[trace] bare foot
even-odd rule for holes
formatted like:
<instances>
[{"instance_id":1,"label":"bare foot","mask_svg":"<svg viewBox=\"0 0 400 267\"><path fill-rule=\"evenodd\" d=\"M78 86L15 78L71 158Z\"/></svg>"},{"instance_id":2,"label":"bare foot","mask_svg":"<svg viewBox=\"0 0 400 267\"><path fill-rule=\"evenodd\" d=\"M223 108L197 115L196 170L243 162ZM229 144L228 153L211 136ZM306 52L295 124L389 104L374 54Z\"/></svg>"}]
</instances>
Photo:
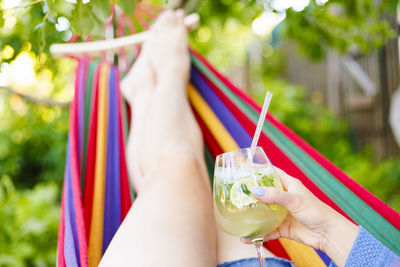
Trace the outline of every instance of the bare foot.
<instances>
[{"instance_id":1,"label":"bare foot","mask_svg":"<svg viewBox=\"0 0 400 267\"><path fill-rule=\"evenodd\" d=\"M157 83L161 82L165 79L169 79L179 77L177 80L187 83L189 77L190 63L187 42L187 31L184 24L184 12L181 10L175 11L167 10L161 14L159 18L152 26L150 39L146 47L151 51L149 58L155 72Z\"/></svg>"},{"instance_id":2,"label":"bare foot","mask_svg":"<svg viewBox=\"0 0 400 267\"><path fill-rule=\"evenodd\" d=\"M129 72L124 78L121 82L121 91L124 98L128 101L130 105L135 105L134 101L141 97L144 93L145 94L151 93L156 85L155 76L154 72L151 65L149 56L150 50L144 45L140 53L138 58L132 68Z\"/></svg>"},{"instance_id":3,"label":"bare foot","mask_svg":"<svg viewBox=\"0 0 400 267\"><path fill-rule=\"evenodd\" d=\"M137 147L136 143L143 139L143 131L146 120L146 115L150 106L152 95L156 85L155 74L151 65L149 55L151 51L145 42L140 53L138 58L130 71L121 82L121 93L131 106L132 114L130 133L128 141L127 158L127 166L130 180L135 190L140 187L143 179L143 176L138 163L137 156Z\"/></svg>"},{"instance_id":4,"label":"bare foot","mask_svg":"<svg viewBox=\"0 0 400 267\"><path fill-rule=\"evenodd\" d=\"M180 150L191 151L201 162L203 155L203 146L202 135L191 110L186 92L189 75L190 63L187 45L187 33L183 21L184 16L183 12L164 11L154 24L150 32L150 36L143 46L143 56L147 67L153 75L155 87L146 91L141 89L133 91L133 96L141 100L134 100L134 118L135 128L141 128L129 139L128 148L128 165L134 165L133 169L138 170L133 178L135 190L139 191L145 182L148 175L156 166L161 157L172 154ZM146 93L148 91L148 97L143 97Z\"/></svg>"}]
</instances>

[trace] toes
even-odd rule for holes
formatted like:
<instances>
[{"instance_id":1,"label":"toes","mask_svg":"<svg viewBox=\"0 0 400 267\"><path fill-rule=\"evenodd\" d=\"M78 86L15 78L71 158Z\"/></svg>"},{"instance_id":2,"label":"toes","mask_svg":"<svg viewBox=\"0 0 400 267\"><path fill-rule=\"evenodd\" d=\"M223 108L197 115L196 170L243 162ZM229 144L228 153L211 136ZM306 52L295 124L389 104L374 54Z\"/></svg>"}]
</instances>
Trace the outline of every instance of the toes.
<instances>
[{"instance_id":1,"label":"toes","mask_svg":"<svg viewBox=\"0 0 400 267\"><path fill-rule=\"evenodd\" d=\"M152 28L152 30L156 31L160 31L167 26L173 26L176 24L177 20L177 18L174 11L170 10L167 10L162 13L161 14L154 24Z\"/></svg>"},{"instance_id":2,"label":"toes","mask_svg":"<svg viewBox=\"0 0 400 267\"><path fill-rule=\"evenodd\" d=\"M183 9L179 9L175 12L177 19L177 21L180 23L184 23L184 21L185 13Z\"/></svg>"}]
</instances>

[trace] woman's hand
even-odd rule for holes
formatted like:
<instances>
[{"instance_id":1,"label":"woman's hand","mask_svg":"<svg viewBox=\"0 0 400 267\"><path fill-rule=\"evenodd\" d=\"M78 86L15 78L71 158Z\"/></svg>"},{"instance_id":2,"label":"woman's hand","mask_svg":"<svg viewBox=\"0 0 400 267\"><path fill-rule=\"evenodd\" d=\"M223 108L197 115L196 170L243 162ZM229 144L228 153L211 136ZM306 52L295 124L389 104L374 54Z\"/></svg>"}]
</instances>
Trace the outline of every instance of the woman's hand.
<instances>
[{"instance_id":1,"label":"woman's hand","mask_svg":"<svg viewBox=\"0 0 400 267\"><path fill-rule=\"evenodd\" d=\"M252 189L253 194L260 202L280 205L286 208L289 212L288 216L278 228L269 234L265 236L264 241L280 238L288 238L321 250L328 254L338 266L343 266L355 240L358 234L358 227L335 211L312 194L299 180L294 178L277 168L274 168L286 191L271 187L256 187ZM248 240L243 241L247 243L252 243Z\"/></svg>"}]
</instances>

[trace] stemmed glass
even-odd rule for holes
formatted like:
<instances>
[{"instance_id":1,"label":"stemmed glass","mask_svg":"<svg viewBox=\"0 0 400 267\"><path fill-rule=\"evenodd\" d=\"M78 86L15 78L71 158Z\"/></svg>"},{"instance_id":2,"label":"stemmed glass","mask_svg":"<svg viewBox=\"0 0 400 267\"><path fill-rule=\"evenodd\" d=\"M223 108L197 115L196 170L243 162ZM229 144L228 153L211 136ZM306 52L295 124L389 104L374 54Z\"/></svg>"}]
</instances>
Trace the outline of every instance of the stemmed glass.
<instances>
[{"instance_id":1,"label":"stemmed glass","mask_svg":"<svg viewBox=\"0 0 400 267\"><path fill-rule=\"evenodd\" d=\"M271 204L265 204L260 202L252 196L251 189L256 186L267 187L275 187L283 190L281 183L274 170L267 156L261 147L256 147L252 158L250 148L246 148L217 155L214 174L213 197L215 218L220 228L229 234L249 239L255 244L260 265L260 267L266 266L262 253L263 237L271 232L281 224L287 215L287 210L280 206Z\"/></svg>"}]
</instances>

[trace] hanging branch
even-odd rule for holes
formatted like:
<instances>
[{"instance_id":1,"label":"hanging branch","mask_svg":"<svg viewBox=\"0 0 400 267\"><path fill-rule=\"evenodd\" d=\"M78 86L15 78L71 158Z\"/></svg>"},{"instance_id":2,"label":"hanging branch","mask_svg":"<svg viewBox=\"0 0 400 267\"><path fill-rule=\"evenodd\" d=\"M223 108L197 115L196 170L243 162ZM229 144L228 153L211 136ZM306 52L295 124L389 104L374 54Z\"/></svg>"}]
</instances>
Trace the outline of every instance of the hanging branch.
<instances>
[{"instance_id":1,"label":"hanging branch","mask_svg":"<svg viewBox=\"0 0 400 267\"><path fill-rule=\"evenodd\" d=\"M49 99L44 99L31 96L20 93L9 87L0 86L0 89L6 92L6 93L16 95L25 100L32 103L40 105L55 106L63 108L68 108L70 103L68 102L61 102Z\"/></svg>"}]
</instances>

